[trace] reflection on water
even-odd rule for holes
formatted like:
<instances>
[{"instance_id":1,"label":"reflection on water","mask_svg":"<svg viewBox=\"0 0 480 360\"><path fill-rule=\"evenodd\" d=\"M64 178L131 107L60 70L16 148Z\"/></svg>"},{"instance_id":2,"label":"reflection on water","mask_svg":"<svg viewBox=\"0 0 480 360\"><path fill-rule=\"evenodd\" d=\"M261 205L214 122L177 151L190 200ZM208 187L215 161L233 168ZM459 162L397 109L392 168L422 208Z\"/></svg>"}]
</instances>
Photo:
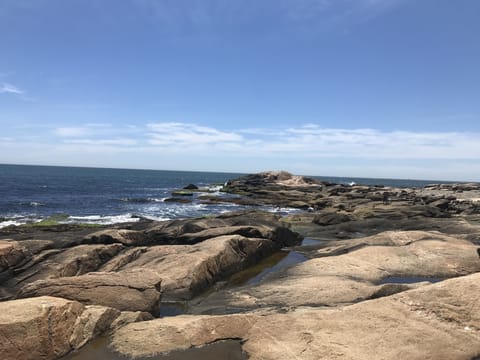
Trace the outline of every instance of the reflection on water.
<instances>
[{"instance_id":1,"label":"reflection on water","mask_svg":"<svg viewBox=\"0 0 480 360\"><path fill-rule=\"evenodd\" d=\"M422 282L426 282L435 283L444 280L443 278L423 277L402 277L392 276L383 279L378 282L377 285L392 283L399 284L408 284Z\"/></svg>"},{"instance_id":2,"label":"reflection on water","mask_svg":"<svg viewBox=\"0 0 480 360\"><path fill-rule=\"evenodd\" d=\"M246 285L253 285L259 283L268 275L279 271L286 268L305 261L309 259L302 254L298 252L294 251L290 251L287 256L286 256L276 264L272 267L266 268L257 275L247 281Z\"/></svg>"}]
</instances>

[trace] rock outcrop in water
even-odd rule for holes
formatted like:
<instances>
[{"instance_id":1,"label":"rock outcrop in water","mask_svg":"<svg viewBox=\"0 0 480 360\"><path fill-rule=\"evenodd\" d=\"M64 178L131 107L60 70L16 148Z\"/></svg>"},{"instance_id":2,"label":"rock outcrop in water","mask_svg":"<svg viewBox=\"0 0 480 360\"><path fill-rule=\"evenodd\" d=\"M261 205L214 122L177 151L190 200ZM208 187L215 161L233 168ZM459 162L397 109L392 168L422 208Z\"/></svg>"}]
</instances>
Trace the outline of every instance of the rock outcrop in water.
<instances>
[{"instance_id":1,"label":"rock outcrop in water","mask_svg":"<svg viewBox=\"0 0 480 360\"><path fill-rule=\"evenodd\" d=\"M203 201L228 202L305 209L283 217L260 211L248 211L201 218L159 222L145 221L95 229L66 225L45 228L21 227L0 230L0 299L9 301L0 302L0 353L4 359L58 359L102 333L109 332L111 350L104 350L113 360L125 355L138 359L174 351L174 358L193 356L194 349L217 358L227 358L233 345L237 358L264 359L398 359L472 359L480 356L480 309L478 304L480 260L480 186L476 184L431 185L421 189L398 189L385 187L331 184L282 172L266 172L230 180L223 190L237 195L216 198L206 194ZM263 273L261 267L291 255L301 259L299 263L282 266L253 282L248 281ZM187 315L162 317L169 312L163 309ZM299 233L310 238L302 246ZM92 358L88 348L82 359Z\"/></svg>"},{"instance_id":2,"label":"rock outcrop in water","mask_svg":"<svg viewBox=\"0 0 480 360\"><path fill-rule=\"evenodd\" d=\"M223 190L229 193L241 195L248 199L250 204L269 204L277 206L316 210L331 209L336 212L341 211L351 212L373 203L382 204L386 195L389 203L397 204L419 205L424 208L423 212L434 211L439 216L449 216L453 214L467 214L480 213L480 185L474 184L432 185L421 189L405 188L400 189L382 186L346 185L323 182L307 177L293 175L286 172L265 172L257 174L248 175L228 181ZM239 200L231 199L234 203Z\"/></svg>"}]
</instances>

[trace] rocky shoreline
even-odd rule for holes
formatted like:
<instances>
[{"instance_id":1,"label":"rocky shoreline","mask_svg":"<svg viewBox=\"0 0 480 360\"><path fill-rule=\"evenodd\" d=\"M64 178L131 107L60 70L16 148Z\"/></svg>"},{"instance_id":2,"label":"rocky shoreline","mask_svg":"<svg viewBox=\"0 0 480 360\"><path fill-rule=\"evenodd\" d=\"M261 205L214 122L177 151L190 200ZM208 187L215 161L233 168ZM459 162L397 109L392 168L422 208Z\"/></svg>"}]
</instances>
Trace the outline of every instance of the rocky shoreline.
<instances>
[{"instance_id":1,"label":"rocky shoreline","mask_svg":"<svg viewBox=\"0 0 480 360\"><path fill-rule=\"evenodd\" d=\"M104 339L102 357L114 359L172 358L307 359L474 359L480 356L480 200L480 184L431 185L420 189L331 184L283 172L266 172L229 180L222 190L232 196L215 197L207 193L198 195L203 202L222 201L255 206L269 205L301 209L298 213L285 216L255 210L236 212L201 218L160 222L144 221L99 228L59 225L46 228L9 227L0 230L0 349L3 359L60 359L66 356L79 359L90 359L93 351L88 343ZM186 191L196 191L191 185Z\"/></svg>"}]
</instances>

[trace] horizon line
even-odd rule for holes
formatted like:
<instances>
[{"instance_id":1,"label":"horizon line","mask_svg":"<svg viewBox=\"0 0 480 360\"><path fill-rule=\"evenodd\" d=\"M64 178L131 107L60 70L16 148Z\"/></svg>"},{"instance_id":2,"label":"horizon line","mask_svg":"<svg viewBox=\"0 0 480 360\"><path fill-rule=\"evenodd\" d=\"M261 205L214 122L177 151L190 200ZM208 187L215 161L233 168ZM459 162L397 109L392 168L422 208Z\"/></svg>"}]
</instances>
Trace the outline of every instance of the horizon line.
<instances>
[{"instance_id":1,"label":"horizon line","mask_svg":"<svg viewBox=\"0 0 480 360\"><path fill-rule=\"evenodd\" d=\"M167 169L142 168L114 167L91 166L71 165L65 165L33 164L4 163L0 163L0 166L21 166L44 167L56 167L88 169L122 170L145 171L183 172L186 173L216 173L238 175L245 175L271 171L286 171L294 175L318 178L327 178L350 179L379 180L413 181L430 182L433 184L439 184L470 183L480 183L480 181L458 180L444 180L424 179L402 178L371 177L353 176L323 175L314 175L296 174L286 170L276 170L272 169L268 170L264 170L257 172L241 172L223 171L201 170L189 170Z\"/></svg>"}]
</instances>

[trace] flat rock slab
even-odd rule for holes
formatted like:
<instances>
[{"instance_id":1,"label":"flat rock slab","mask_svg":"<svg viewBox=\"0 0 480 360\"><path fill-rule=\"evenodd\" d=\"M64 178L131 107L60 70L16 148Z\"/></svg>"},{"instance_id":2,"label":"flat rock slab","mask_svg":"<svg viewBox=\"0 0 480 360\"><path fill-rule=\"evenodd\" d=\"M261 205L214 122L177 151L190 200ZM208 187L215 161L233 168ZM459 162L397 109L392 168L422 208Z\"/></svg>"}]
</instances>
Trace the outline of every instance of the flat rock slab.
<instances>
[{"instance_id":1,"label":"flat rock slab","mask_svg":"<svg viewBox=\"0 0 480 360\"><path fill-rule=\"evenodd\" d=\"M442 279L465 275L480 271L480 259L477 251L478 247L470 242L434 232L408 231L406 232L387 232L371 237L353 240L334 242L319 250L315 251L312 256L320 256L267 276L258 284L220 291L200 300L191 303L191 312L197 314L218 314L232 312L240 312L268 308L282 308L287 309L300 306L339 306L391 294L424 284L383 284L390 278L397 278L396 282L400 282L403 277L407 283L409 278L419 278L425 281L432 279Z\"/></svg>"},{"instance_id":2,"label":"flat rock slab","mask_svg":"<svg viewBox=\"0 0 480 360\"><path fill-rule=\"evenodd\" d=\"M459 359L471 360L480 354L480 304L477 297L480 292L480 274L473 274L422 287L395 295L332 310L304 308L285 314L245 314L214 316L182 316L160 319L128 325L114 333L111 345L115 351L134 359L177 350L199 347L224 339L238 339L243 341L243 348L251 359L369 359Z\"/></svg>"}]
</instances>

